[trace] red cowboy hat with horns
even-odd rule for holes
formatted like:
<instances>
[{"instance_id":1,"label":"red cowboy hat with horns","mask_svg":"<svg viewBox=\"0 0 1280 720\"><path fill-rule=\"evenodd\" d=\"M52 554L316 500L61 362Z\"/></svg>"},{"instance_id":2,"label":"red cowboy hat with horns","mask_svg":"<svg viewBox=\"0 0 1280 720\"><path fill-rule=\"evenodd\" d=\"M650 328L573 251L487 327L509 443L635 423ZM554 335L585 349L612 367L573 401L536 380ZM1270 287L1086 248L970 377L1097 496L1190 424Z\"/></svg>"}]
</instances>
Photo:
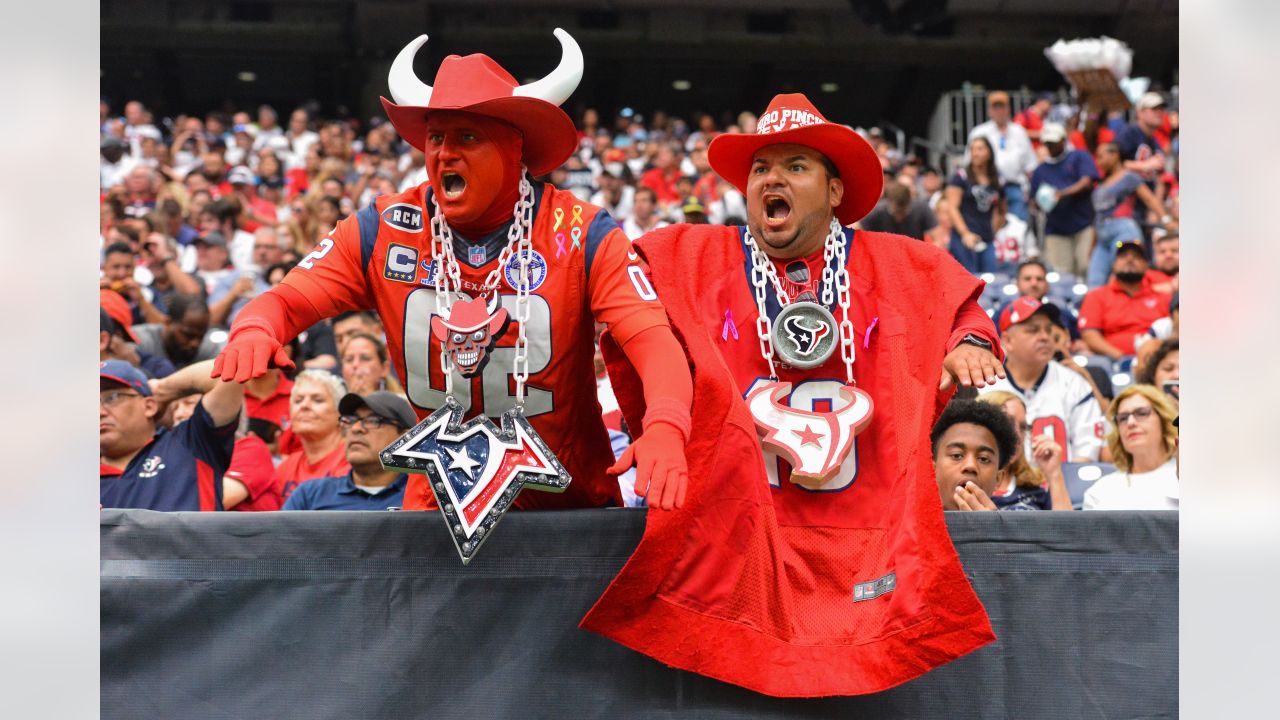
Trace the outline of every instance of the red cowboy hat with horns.
<instances>
[{"instance_id":1,"label":"red cowboy hat with horns","mask_svg":"<svg viewBox=\"0 0 1280 720\"><path fill-rule=\"evenodd\" d=\"M560 166L572 153L577 144L577 132L574 123L558 106L570 96L581 80L584 63L580 47L566 31L556 27L554 34L561 44L562 57L558 66L543 79L523 85L487 55L448 56L442 61L433 85L424 84L413 71L413 58L429 37L421 35L403 48L389 70L388 83L394 102L381 98L385 112L398 133L417 149L424 150L427 116L434 110L463 111L498 119L515 127L523 136L523 161L533 175L543 175Z\"/></svg>"},{"instance_id":2,"label":"red cowboy hat with horns","mask_svg":"<svg viewBox=\"0 0 1280 720\"><path fill-rule=\"evenodd\" d=\"M811 148L823 154L835 165L844 184L843 200L833 211L840 224L849 225L866 216L875 206L882 194L883 173L878 156L869 143L849 127L829 122L803 94L777 94L759 120L755 134L722 134L713 139L708 148L708 162L716 173L745 194L749 171L755 152L767 146L782 144L796 144Z\"/></svg>"}]
</instances>

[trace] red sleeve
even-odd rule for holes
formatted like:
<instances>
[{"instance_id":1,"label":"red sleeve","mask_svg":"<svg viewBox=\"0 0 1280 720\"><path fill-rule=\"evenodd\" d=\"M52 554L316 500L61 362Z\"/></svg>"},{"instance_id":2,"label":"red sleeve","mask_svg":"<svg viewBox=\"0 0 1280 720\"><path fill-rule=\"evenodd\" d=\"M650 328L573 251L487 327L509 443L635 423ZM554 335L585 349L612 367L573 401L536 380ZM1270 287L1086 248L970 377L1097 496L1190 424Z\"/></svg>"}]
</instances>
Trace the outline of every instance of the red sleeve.
<instances>
[{"instance_id":1,"label":"red sleeve","mask_svg":"<svg viewBox=\"0 0 1280 720\"><path fill-rule=\"evenodd\" d=\"M1098 292L1094 290L1086 294L1078 314L1078 328L1081 333L1087 330L1097 330L1101 331L1104 326L1104 308Z\"/></svg>"},{"instance_id":2,"label":"red sleeve","mask_svg":"<svg viewBox=\"0 0 1280 720\"><path fill-rule=\"evenodd\" d=\"M276 338L282 343L287 342L320 320L346 311L367 309L373 306L361 259L361 238L356 214L345 219L288 273L280 285L258 296L239 313L232 329L232 334L240 326L265 324L273 329Z\"/></svg>"},{"instance_id":3,"label":"red sleeve","mask_svg":"<svg viewBox=\"0 0 1280 720\"><path fill-rule=\"evenodd\" d=\"M961 305L957 312L951 335L947 347L948 352L956 348L966 336L970 334L992 343L992 353L1003 362L1004 358L1004 352L1000 344L998 335L992 320L972 297Z\"/></svg>"},{"instance_id":4,"label":"red sleeve","mask_svg":"<svg viewBox=\"0 0 1280 720\"><path fill-rule=\"evenodd\" d=\"M230 465L224 476L241 482L247 488L248 496L244 502L248 503L259 499L263 494L272 491L275 481L274 474L275 470L269 450L265 443L254 435L249 435L236 441Z\"/></svg>"},{"instance_id":5,"label":"red sleeve","mask_svg":"<svg viewBox=\"0 0 1280 720\"><path fill-rule=\"evenodd\" d=\"M615 228L607 233L597 249L589 271L588 290L592 312L596 320L608 325L610 333L621 346L625 346L629 340L648 328L659 326L668 327L669 323L665 312L645 272L645 266L633 249L630 241L619 229Z\"/></svg>"}]
</instances>

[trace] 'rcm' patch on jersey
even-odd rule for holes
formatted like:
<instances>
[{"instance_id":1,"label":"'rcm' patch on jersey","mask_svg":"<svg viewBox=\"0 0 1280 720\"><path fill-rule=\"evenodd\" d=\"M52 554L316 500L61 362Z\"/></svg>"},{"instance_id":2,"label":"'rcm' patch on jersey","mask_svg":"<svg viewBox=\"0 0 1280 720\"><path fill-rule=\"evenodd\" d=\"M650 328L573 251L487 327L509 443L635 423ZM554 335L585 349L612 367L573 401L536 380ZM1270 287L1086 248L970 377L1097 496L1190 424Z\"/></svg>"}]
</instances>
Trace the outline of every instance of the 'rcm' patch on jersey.
<instances>
[{"instance_id":1,"label":"'rcm' patch on jersey","mask_svg":"<svg viewBox=\"0 0 1280 720\"><path fill-rule=\"evenodd\" d=\"M390 227L408 232L417 232L423 230L423 214L421 209L412 205L403 203L396 203L386 208L381 214L383 221Z\"/></svg>"},{"instance_id":2,"label":"'rcm' patch on jersey","mask_svg":"<svg viewBox=\"0 0 1280 720\"><path fill-rule=\"evenodd\" d=\"M418 251L414 248L393 243L388 248L384 270L384 278L391 280L409 283L414 283L418 264Z\"/></svg>"}]
</instances>

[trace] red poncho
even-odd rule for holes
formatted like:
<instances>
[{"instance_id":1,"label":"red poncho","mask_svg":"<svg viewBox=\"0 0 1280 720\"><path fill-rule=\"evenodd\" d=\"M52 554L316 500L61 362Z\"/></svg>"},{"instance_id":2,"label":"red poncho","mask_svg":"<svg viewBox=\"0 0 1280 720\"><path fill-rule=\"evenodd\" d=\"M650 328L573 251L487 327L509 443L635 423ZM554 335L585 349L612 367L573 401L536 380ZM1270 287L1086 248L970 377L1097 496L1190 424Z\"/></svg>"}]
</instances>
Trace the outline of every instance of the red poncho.
<instances>
[{"instance_id":1,"label":"red poncho","mask_svg":"<svg viewBox=\"0 0 1280 720\"><path fill-rule=\"evenodd\" d=\"M683 509L649 512L645 534L631 559L580 625L668 664L776 696L854 695L888 689L995 640L985 612L965 577L948 534L933 473L928 433L948 394L937 393L941 364L962 307L972 304L982 285L947 255L924 243L895 235L858 231L850 248L851 316L858 337L854 379L874 399L875 416L856 441L857 472L845 488L830 492L806 491L784 479L770 488L755 427L741 395L754 376L767 375L755 331L756 309L737 228L679 225L651 233L636 244L650 265L652 278L694 373L693 433L688 443L689 492ZM605 349L619 402L632 428L642 427L643 395L625 356L606 340ZM838 351L828 363L809 371L782 372L783 381L845 377ZM891 575L896 583L891 591L855 603L854 588Z\"/></svg>"}]
</instances>

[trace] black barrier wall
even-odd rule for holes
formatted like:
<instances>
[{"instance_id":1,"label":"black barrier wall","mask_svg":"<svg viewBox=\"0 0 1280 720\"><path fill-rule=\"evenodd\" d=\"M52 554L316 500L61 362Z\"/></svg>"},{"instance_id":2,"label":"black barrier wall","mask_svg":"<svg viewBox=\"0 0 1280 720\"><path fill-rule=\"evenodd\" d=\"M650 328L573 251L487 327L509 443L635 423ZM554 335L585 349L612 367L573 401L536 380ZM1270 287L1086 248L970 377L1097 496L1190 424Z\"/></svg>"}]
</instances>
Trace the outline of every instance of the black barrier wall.
<instances>
[{"instance_id":1,"label":"black barrier wall","mask_svg":"<svg viewBox=\"0 0 1280 720\"><path fill-rule=\"evenodd\" d=\"M990 617L999 641L907 684L876 695L805 700L771 698L714 680L675 670L576 627L627 558L643 532L644 510L602 510L510 514L471 565L462 567L438 513L163 513L107 510L101 518L101 696L103 718L251 719L256 718L860 718L1090 718L1177 717L1178 522L1177 513L952 513L946 518L964 566Z\"/></svg>"}]
</instances>

